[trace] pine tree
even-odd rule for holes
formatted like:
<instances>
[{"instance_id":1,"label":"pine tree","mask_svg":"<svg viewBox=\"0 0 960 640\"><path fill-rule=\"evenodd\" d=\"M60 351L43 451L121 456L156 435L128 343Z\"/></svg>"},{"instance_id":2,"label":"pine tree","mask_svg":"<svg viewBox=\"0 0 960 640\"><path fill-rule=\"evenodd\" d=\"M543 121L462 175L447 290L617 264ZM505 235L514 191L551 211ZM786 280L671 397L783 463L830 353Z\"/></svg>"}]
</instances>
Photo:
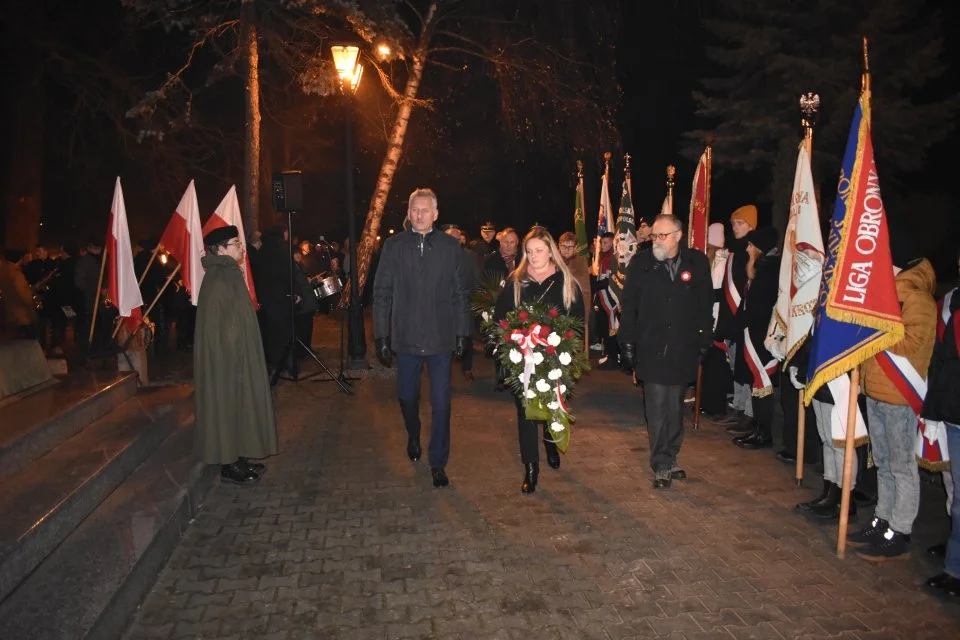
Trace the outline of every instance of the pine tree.
<instances>
[{"instance_id":1,"label":"pine tree","mask_svg":"<svg viewBox=\"0 0 960 640\"><path fill-rule=\"evenodd\" d=\"M803 3L756 0L718 0L713 15L705 20L707 65L714 68L698 81L703 90L693 92L702 128L687 133L684 154L692 160L701 152L703 139L712 134L715 153L714 170L721 181L725 174L750 174L759 186L756 193L744 194L744 202L754 198L773 206L773 222L782 230L787 219L789 193L800 132L799 96L808 90L820 94L821 110L814 137L813 172L825 195L834 193L845 141L860 86L863 67L862 36L868 38L872 81L872 122L879 172L885 192L901 186L906 178L924 168L928 149L951 134L958 110L958 97L936 89L935 82L945 69L943 36L933 2L902 0L855 0L844 3L820 0ZM822 210L832 206L832 196L823 198Z\"/></svg>"}]
</instances>

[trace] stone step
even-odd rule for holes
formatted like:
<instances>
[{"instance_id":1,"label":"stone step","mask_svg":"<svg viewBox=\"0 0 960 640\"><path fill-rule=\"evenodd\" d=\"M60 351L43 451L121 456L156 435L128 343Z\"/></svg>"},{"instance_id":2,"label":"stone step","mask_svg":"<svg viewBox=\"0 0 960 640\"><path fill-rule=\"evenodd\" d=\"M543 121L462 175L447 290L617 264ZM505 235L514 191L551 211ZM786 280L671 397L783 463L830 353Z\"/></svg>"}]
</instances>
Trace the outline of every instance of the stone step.
<instances>
[{"instance_id":1,"label":"stone step","mask_svg":"<svg viewBox=\"0 0 960 640\"><path fill-rule=\"evenodd\" d=\"M136 468L145 460L170 433L177 422L172 405L186 397L187 390L173 388L141 392L22 470L0 481L0 558L0 601L5 598Z\"/></svg>"},{"instance_id":2,"label":"stone step","mask_svg":"<svg viewBox=\"0 0 960 640\"><path fill-rule=\"evenodd\" d=\"M193 453L193 417L189 415L181 419L176 429L144 463L129 476L0 606L0 638L34 638L38 640L102 638L114 640L120 637L136 609L153 584L212 484L216 469L202 464Z\"/></svg>"},{"instance_id":3,"label":"stone step","mask_svg":"<svg viewBox=\"0 0 960 640\"><path fill-rule=\"evenodd\" d=\"M106 415L135 394L137 390L136 376L132 373L99 375L88 373L78 373L61 377L59 382L0 407L0 479L10 476L40 457L93 422Z\"/></svg>"}]
</instances>

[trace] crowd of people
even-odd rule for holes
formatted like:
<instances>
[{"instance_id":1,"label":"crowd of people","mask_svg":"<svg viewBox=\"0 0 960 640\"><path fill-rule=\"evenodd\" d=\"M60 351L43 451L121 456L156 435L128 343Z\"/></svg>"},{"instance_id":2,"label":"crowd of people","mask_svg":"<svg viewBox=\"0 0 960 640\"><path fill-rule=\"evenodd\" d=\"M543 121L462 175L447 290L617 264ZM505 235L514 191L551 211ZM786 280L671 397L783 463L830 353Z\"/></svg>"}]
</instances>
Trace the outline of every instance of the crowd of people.
<instances>
[{"instance_id":1,"label":"crowd of people","mask_svg":"<svg viewBox=\"0 0 960 640\"><path fill-rule=\"evenodd\" d=\"M435 192L420 188L410 195L404 230L383 242L365 298L372 304L376 355L387 365L397 362L397 397L407 434L406 455L414 462L421 458L420 384L424 365L429 373L432 411L428 455L434 487L448 486L453 359L466 380L474 382L473 341L480 325L471 312L471 295L485 279L500 288L494 315L499 321L525 301L545 302L584 321L584 349L596 358L597 369L629 373L642 391L654 489L663 490L688 476L679 461L684 435L684 407L698 371L702 372L701 410L732 435L731 445L746 451L771 450L775 422L783 422L783 448L774 454L780 462L795 463L801 393L807 382L807 346L787 359L770 344L768 330L777 299L781 241L775 229L759 225L758 209L750 204L734 210L728 224L716 222L708 228L706 253L687 247L683 223L672 214L640 219L626 259L611 233L601 234L589 259L581 253L574 232L554 237L540 225L525 233L484 223L473 241L457 224L436 225L440 212ZM198 303L195 360L198 371L214 372L196 395L204 460L222 465L221 478L242 485L256 483L265 468L247 460L276 452L275 424L241 418L223 407L240 380L254 380L248 415L264 416L271 399L264 386L268 368L283 367L290 343L290 295L307 344L314 314L334 306L337 296L314 294L318 281L342 282L351 268L340 245L323 241L296 242L292 257L285 229L269 229L242 248L233 227L207 237L206 275ZM920 414L874 356L862 365L861 400L870 442L856 449L857 489L848 509L875 503L871 518L848 538L865 560L882 561L907 557L919 506L920 480L915 452L918 418L943 422L957 452L944 476L953 528L949 542L929 551L945 556L945 571L927 585L960 597L960 313L960 296L954 288L936 302L937 281L931 262L917 254L905 233L891 234L891 255L906 337L889 350L925 376L928 391ZM35 330L50 309L74 310L80 327L90 322L102 248L91 242L77 253L66 248L52 260L41 247L30 256L6 254L0 277L8 317L22 334ZM825 385L813 397L804 449L806 460L823 464L823 488L819 495L796 506L797 512L827 522L840 518L844 452L834 441L831 423L832 406L838 400ZM559 468L562 458L544 424L527 419L520 401L516 401L523 493L534 493L539 481L540 441L550 468ZM242 348L222 343L221 330L209 320L244 305ZM235 290L243 285L237 264L249 258L261 307L259 317ZM230 350L260 353L251 366L224 366L215 355ZM65 320L46 315L52 349L62 345ZM618 296L609 295L618 262L627 269ZM192 305L170 304L171 316L186 322ZM151 247L141 246L136 262L143 265ZM503 370L497 370L496 390L506 389ZM144 279L145 297L157 282ZM224 432L234 438L223 452ZM294 290L290 292L290 268L294 269Z\"/></svg>"}]
</instances>

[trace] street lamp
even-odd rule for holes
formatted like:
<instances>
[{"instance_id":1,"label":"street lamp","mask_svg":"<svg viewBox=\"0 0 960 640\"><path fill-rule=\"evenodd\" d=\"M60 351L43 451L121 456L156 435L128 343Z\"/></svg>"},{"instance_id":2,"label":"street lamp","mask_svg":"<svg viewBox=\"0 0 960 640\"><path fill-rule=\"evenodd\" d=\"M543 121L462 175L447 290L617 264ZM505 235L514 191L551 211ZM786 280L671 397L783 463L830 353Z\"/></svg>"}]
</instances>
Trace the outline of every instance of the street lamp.
<instances>
[{"instance_id":1,"label":"street lamp","mask_svg":"<svg viewBox=\"0 0 960 640\"><path fill-rule=\"evenodd\" d=\"M340 82L340 89L343 96L345 129L345 171L346 205L349 245L348 253L350 262L350 286L351 290L348 309L348 333L347 344L348 366L352 369L367 369L365 334L362 304L362 295L359 288L357 249L356 213L354 200L352 98L358 88L364 67L358 61L360 49L357 45L331 45L331 52Z\"/></svg>"}]
</instances>

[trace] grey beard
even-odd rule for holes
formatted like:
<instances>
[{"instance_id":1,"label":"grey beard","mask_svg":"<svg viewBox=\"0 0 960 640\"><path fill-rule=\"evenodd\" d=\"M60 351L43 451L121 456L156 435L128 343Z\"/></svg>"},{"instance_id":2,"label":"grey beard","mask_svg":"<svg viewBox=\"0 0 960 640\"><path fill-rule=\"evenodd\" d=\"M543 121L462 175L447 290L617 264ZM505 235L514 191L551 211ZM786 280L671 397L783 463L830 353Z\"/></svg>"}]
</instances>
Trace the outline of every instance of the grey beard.
<instances>
[{"instance_id":1,"label":"grey beard","mask_svg":"<svg viewBox=\"0 0 960 640\"><path fill-rule=\"evenodd\" d=\"M661 246L654 244L652 248L652 252L656 260L661 261L665 261L667 258L667 252L665 248Z\"/></svg>"}]
</instances>

